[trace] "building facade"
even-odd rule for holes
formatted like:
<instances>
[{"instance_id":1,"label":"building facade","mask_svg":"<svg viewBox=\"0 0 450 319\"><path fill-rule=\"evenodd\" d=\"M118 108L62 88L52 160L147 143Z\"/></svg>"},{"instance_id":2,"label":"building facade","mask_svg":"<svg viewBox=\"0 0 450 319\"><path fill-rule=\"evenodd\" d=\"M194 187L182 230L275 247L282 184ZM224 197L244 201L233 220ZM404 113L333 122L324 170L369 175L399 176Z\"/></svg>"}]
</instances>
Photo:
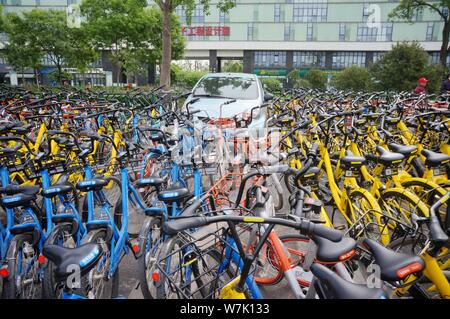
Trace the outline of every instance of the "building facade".
<instances>
[{"instance_id":1,"label":"building facade","mask_svg":"<svg viewBox=\"0 0 450 319\"><path fill-rule=\"evenodd\" d=\"M398 5L399 1L387 0L364 1L360 0L236 0L236 6L227 13L222 13L217 9L215 0L212 0L208 13L201 4L196 6L189 25L184 7L179 7L175 10L182 24L182 33L187 39L185 59L209 59L211 71L219 71L224 60L243 60L244 71L266 76L284 76L292 69L304 70L315 67L327 70L339 70L352 65L367 66L374 61L384 52L390 50L393 44L402 41L418 41L430 56L430 63L438 63L443 24L442 19L435 13L427 9L422 12L413 12L413 23L389 19L389 13ZM64 9L68 6L78 4L82 0L0 0L6 12L28 10L35 8Z\"/></svg>"}]
</instances>

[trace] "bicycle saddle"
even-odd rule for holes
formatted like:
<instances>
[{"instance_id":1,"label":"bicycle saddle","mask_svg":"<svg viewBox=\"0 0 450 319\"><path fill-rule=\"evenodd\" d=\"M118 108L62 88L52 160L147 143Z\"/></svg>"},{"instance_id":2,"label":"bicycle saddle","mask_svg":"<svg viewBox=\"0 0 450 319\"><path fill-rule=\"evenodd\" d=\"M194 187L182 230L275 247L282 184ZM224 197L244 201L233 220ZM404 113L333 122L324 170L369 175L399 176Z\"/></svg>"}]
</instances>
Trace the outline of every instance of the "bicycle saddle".
<instances>
[{"instance_id":1,"label":"bicycle saddle","mask_svg":"<svg viewBox=\"0 0 450 319\"><path fill-rule=\"evenodd\" d=\"M341 158L340 162L342 166L346 168L353 167L359 167L366 163L366 158L362 156L356 156L350 151L346 151L346 155L345 156Z\"/></svg>"},{"instance_id":2,"label":"bicycle saddle","mask_svg":"<svg viewBox=\"0 0 450 319\"><path fill-rule=\"evenodd\" d=\"M378 145L376 148L377 152L381 155L378 156L378 161L382 163L384 165L388 165L397 164L403 161L405 157L403 154L395 152L395 153L388 150Z\"/></svg>"},{"instance_id":3,"label":"bicycle saddle","mask_svg":"<svg viewBox=\"0 0 450 319\"><path fill-rule=\"evenodd\" d=\"M25 207L29 207L32 205L32 201L36 200L36 195L34 194L29 194L19 193L21 194L17 194L10 196L6 196L1 199L1 203L3 207L11 209L17 207L21 207L21 206Z\"/></svg>"},{"instance_id":4,"label":"bicycle saddle","mask_svg":"<svg viewBox=\"0 0 450 319\"><path fill-rule=\"evenodd\" d=\"M137 182L137 186L139 187L152 186L159 186L164 183L165 179L162 178L157 176L149 176L151 177L139 179Z\"/></svg>"},{"instance_id":5,"label":"bicycle saddle","mask_svg":"<svg viewBox=\"0 0 450 319\"><path fill-rule=\"evenodd\" d=\"M54 274L55 274L56 280L60 282L65 280L70 275L74 273L75 267L79 267L81 275L84 275L90 271L101 257L102 249L100 245L96 243L88 243L75 248L68 248L56 245L47 245L43 247L43 255L56 266Z\"/></svg>"},{"instance_id":6,"label":"bicycle saddle","mask_svg":"<svg viewBox=\"0 0 450 319\"><path fill-rule=\"evenodd\" d=\"M34 195L40 192L40 186L34 185L8 185L5 187L1 187L0 189L0 193L8 195L21 194L19 193L30 195Z\"/></svg>"},{"instance_id":7,"label":"bicycle saddle","mask_svg":"<svg viewBox=\"0 0 450 319\"><path fill-rule=\"evenodd\" d=\"M67 184L62 184L58 185L54 185L47 188L42 191L42 196L48 198L52 198L58 195L61 195L66 194L72 191L73 189L71 185Z\"/></svg>"},{"instance_id":8,"label":"bicycle saddle","mask_svg":"<svg viewBox=\"0 0 450 319\"><path fill-rule=\"evenodd\" d=\"M370 288L366 286L349 282L344 279L326 267L320 264L315 263L311 265L311 270L313 274L320 282L324 287L325 298L330 299L389 299L381 288Z\"/></svg>"},{"instance_id":9,"label":"bicycle saddle","mask_svg":"<svg viewBox=\"0 0 450 319\"><path fill-rule=\"evenodd\" d=\"M421 153L426 159L425 164L431 167L433 167L440 166L449 162L450 160L450 156L442 153L439 153L424 149Z\"/></svg>"},{"instance_id":10,"label":"bicycle saddle","mask_svg":"<svg viewBox=\"0 0 450 319\"><path fill-rule=\"evenodd\" d=\"M388 145L390 149L394 152L402 154L406 157L408 157L417 152L417 146L413 145L402 145L394 143L389 143Z\"/></svg>"},{"instance_id":11,"label":"bicycle saddle","mask_svg":"<svg viewBox=\"0 0 450 319\"><path fill-rule=\"evenodd\" d=\"M344 237L338 242L333 242L329 240L322 237L316 236L312 236L312 239L317 246L316 257L319 263L335 263L344 261L352 257L355 253L356 241L353 239L348 237Z\"/></svg>"},{"instance_id":12,"label":"bicycle saddle","mask_svg":"<svg viewBox=\"0 0 450 319\"><path fill-rule=\"evenodd\" d=\"M76 188L81 191L83 192L92 191L96 191L101 189L109 183L109 181L104 179L96 178L97 179L93 179L85 180L76 184Z\"/></svg>"},{"instance_id":13,"label":"bicycle saddle","mask_svg":"<svg viewBox=\"0 0 450 319\"><path fill-rule=\"evenodd\" d=\"M178 202L182 200L191 195L191 194L187 188L183 187L179 187L175 186L167 189L158 193L158 199L164 202L169 203Z\"/></svg>"},{"instance_id":14,"label":"bicycle saddle","mask_svg":"<svg viewBox=\"0 0 450 319\"><path fill-rule=\"evenodd\" d=\"M363 243L369 250L372 254L375 260L375 262L380 268L380 273L381 279L390 282L400 281L410 274L416 273L421 271L424 269L425 265L424 261L418 256L410 255L394 251L387 248L373 240L364 238Z\"/></svg>"}]
</instances>

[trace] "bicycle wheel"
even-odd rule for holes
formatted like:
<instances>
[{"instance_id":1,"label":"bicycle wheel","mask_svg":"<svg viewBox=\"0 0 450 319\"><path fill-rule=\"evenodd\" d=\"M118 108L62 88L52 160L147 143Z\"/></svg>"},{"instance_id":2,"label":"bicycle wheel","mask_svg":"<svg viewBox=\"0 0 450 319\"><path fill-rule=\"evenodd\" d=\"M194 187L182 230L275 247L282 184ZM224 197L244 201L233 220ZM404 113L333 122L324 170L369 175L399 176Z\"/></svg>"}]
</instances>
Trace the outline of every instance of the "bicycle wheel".
<instances>
[{"instance_id":1,"label":"bicycle wheel","mask_svg":"<svg viewBox=\"0 0 450 319\"><path fill-rule=\"evenodd\" d=\"M346 214L350 221L349 226L356 222L362 216L368 211L371 210L381 212L381 209L376 200L370 193L363 189L356 189L350 192L349 197L350 201L347 205L347 210Z\"/></svg>"},{"instance_id":2,"label":"bicycle wheel","mask_svg":"<svg viewBox=\"0 0 450 319\"><path fill-rule=\"evenodd\" d=\"M164 243L158 258L158 265L157 267L160 278L156 284L156 293L157 299L199 299L212 298L211 285L217 278L217 259L210 255L210 250L201 252L198 247L193 244L188 243L183 239L179 237L175 237Z\"/></svg>"},{"instance_id":3,"label":"bicycle wheel","mask_svg":"<svg viewBox=\"0 0 450 319\"><path fill-rule=\"evenodd\" d=\"M31 234L20 234L13 238L8 248L7 257L9 276L3 280L3 299L35 299L40 297L40 290L41 292L39 277L39 265L37 260L38 254L35 235Z\"/></svg>"},{"instance_id":4,"label":"bicycle wheel","mask_svg":"<svg viewBox=\"0 0 450 319\"><path fill-rule=\"evenodd\" d=\"M258 284L267 285L274 285L279 283L283 278L283 273L280 267L279 258L270 241L267 241L264 245L256 260L256 269L254 275L254 279ZM298 281L300 285L308 287L310 284L312 278L310 272L305 272L300 265L302 264L310 242L310 238L297 234L287 234L279 236L279 238L289 254L291 266L294 270Z\"/></svg>"},{"instance_id":5,"label":"bicycle wheel","mask_svg":"<svg viewBox=\"0 0 450 319\"><path fill-rule=\"evenodd\" d=\"M154 268L158 251L162 244L161 229L161 218L151 218L151 222L145 222L144 225L145 228L141 229L140 236L139 236L143 241L140 248L144 250L138 258L138 276L142 293L145 299L154 299L156 296L156 290L153 282L152 275L155 269Z\"/></svg>"},{"instance_id":6,"label":"bicycle wheel","mask_svg":"<svg viewBox=\"0 0 450 319\"><path fill-rule=\"evenodd\" d=\"M387 189L381 192L381 196L379 200L380 205L385 213L411 226L411 215L415 214L420 217L429 217L429 210L425 203L420 200L416 195L405 189L397 188L390 188L392 189Z\"/></svg>"},{"instance_id":7,"label":"bicycle wheel","mask_svg":"<svg viewBox=\"0 0 450 319\"><path fill-rule=\"evenodd\" d=\"M74 236L74 231L72 225L68 223L64 223L55 226L52 231L47 238L45 245L57 245L69 248L73 248L76 247L76 239ZM42 287L42 298L47 299L56 299L58 296L58 290L57 284L54 279L54 264L50 261L48 259L44 269L44 275Z\"/></svg>"},{"instance_id":8,"label":"bicycle wheel","mask_svg":"<svg viewBox=\"0 0 450 319\"><path fill-rule=\"evenodd\" d=\"M112 277L109 277L110 263L111 261L110 244L107 237L109 235L105 229L98 229L88 232L88 233L83 240L83 243L99 243L102 247L102 256L95 267L86 274L82 279L82 288L84 291L86 297L90 299L110 299L115 297L118 295L119 273L118 268Z\"/></svg>"}]
</instances>

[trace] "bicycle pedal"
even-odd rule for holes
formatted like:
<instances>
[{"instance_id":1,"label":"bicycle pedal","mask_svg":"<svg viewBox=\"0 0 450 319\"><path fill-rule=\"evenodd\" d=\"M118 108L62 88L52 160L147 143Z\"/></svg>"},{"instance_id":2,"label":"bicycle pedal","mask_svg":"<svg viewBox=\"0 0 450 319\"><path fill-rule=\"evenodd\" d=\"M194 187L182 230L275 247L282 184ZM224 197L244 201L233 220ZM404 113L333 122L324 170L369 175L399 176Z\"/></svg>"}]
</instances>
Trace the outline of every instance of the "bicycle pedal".
<instances>
[{"instance_id":1,"label":"bicycle pedal","mask_svg":"<svg viewBox=\"0 0 450 319\"><path fill-rule=\"evenodd\" d=\"M338 225L334 227L334 229L339 230L341 230L342 231L347 229L347 226L343 224L342 225Z\"/></svg>"}]
</instances>

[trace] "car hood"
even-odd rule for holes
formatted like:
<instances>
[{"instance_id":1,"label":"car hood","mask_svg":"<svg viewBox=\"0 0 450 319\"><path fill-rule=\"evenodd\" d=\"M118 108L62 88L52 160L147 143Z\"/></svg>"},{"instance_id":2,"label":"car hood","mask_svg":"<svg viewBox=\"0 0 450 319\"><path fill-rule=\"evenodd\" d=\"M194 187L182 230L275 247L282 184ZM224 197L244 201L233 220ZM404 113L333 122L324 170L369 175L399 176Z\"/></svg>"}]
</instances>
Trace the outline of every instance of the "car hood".
<instances>
[{"instance_id":1,"label":"car hood","mask_svg":"<svg viewBox=\"0 0 450 319\"><path fill-rule=\"evenodd\" d=\"M201 113L197 113L198 116L206 115L206 112L210 118L220 118L220 105L229 100L226 99L214 98L201 98L195 103L188 106L191 109L205 111ZM245 112L250 112L251 109L261 104L261 102L257 99L252 100L237 100L236 102L226 105L222 106L222 117L232 117L238 114ZM190 101L191 97L186 100L186 103Z\"/></svg>"}]
</instances>

